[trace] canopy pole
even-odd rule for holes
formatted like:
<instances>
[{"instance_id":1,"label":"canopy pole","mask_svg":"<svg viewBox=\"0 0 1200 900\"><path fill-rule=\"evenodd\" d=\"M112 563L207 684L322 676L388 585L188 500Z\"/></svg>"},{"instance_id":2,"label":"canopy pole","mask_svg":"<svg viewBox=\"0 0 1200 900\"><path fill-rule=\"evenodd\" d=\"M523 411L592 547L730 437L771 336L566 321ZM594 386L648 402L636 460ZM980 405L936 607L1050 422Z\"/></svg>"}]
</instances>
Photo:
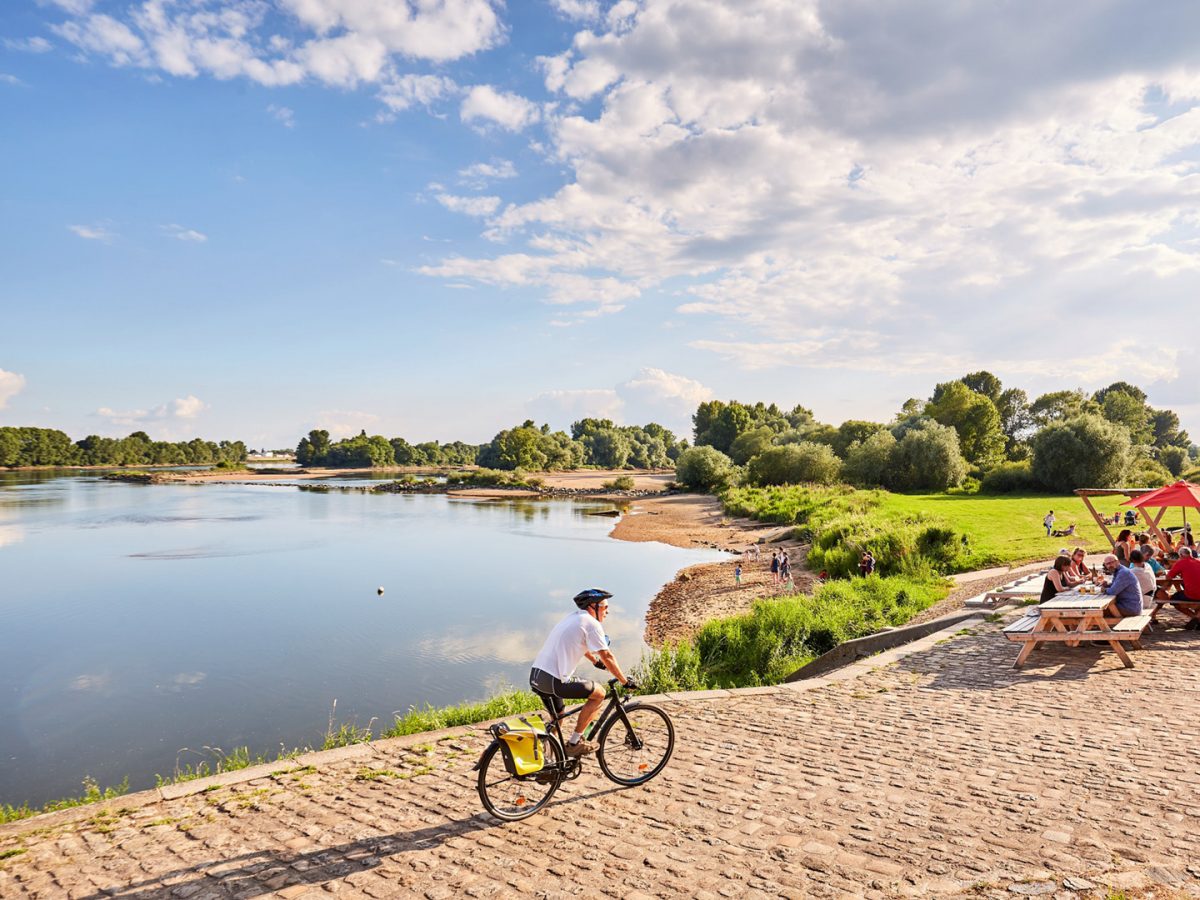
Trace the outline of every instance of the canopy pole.
<instances>
[{"instance_id":1,"label":"canopy pole","mask_svg":"<svg viewBox=\"0 0 1200 900\"><path fill-rule=\"evenodd\" d=\"M1095 508L1086 494L1079 494L1080 497L1092 515L1096 523L1101 529L1108 541L1110 549L1115 546L1115 539L1100 515Z\"/></svg>"},{"instance_id":2,"label":"canopy pole","mask_svg":"<svg viewBox=\"0 0 1200 900\"><path fill-rule=\"evenodd\" d=\"M1146 524L1153 535L1159 540L1160 544L1165 545L1166 541L1165 537L1159 526L1159 524L1167 511L1167 507L1161 507L1156 515L1152 518L1147 511L1145 514Z\"/></svg>"}]
</instances>

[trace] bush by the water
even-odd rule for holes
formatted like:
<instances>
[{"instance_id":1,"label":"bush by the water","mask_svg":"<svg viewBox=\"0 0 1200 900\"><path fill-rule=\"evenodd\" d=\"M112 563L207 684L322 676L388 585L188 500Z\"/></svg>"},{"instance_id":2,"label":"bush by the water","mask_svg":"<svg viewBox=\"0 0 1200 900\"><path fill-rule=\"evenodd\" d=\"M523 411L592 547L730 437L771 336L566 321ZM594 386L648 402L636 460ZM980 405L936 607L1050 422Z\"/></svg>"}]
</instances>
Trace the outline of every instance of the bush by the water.
<instances>
[{"instance_id":1,"label":"bush by the water","mask_svg":"<svg viewBox=\"0 0 1200 900\"><path fill-rule=\"evenodd\" d=\"M512 470L506 471L482 468L480 469L454 472L447 475L447 484L453 486L483 487L496 486L519 487L541 487L544 483L543 479L530 477L522 470Z\"/></svg>"},{"instance_id":2,"label":"bush by the water","mask_svg":"<svg viewBox=\"0 0 1200 900\"><path fill-rule=\"evenodd\" d=\"M602 485L605 489L629 491L635 489L635 482L633 478L627 475L621 475L609 481L603 482Z\"/></svg>"},{"instance_id":3,"label":"bush by the water","mask_svg":"<svg viewBox=\"0 0 1200 900\"><path fill-rule=\"evenodd\" d=\"M708 490L723 487L729 480L733 472L733 464L729 457L710 446L700 446L687 449L681 453L676 461L676 481L691 489Z\"/></svg>"},{"instance_id":4,"label":"bush by the water","mask_svg":"<svg viewBox=\"0 0 1200 900\"><path fill-rule=\"evenodd\" d=\"M652 692L779 683L803 664L843 642L904 623L945 596L948 588L943 581L876 576L820 585L813 595L756 601L750 613L707 622L692 641L670 646L643 659L633 674L644 689Z\"/></svg>"},{"instance_id":5,"label":"bush by the water","mask_svg":"<svg viewBox=\"0 0 1200 900\"><path fill-rule=\"evenodd\" d=\"M831 484L838 480L841 469L841 462L829 446L810 442L801 442L767 449L750 460L747 470L749 481L761 485L775 485L805 483Z\"/></svg>"},{"instance_id":6,"label":"bush by the water","mask_svg":"<svg viewBox=\"0 0 1200 900\"><path fill-rule=\"evenodd\" d=\"M392 727L383 732L382 737L395 737L476 723L543 708L540 700L532 691L515 690L496 695L486 701L462 703L454 706L413 708L403 715L397 717Z\"/></svg>"}]
</instances>

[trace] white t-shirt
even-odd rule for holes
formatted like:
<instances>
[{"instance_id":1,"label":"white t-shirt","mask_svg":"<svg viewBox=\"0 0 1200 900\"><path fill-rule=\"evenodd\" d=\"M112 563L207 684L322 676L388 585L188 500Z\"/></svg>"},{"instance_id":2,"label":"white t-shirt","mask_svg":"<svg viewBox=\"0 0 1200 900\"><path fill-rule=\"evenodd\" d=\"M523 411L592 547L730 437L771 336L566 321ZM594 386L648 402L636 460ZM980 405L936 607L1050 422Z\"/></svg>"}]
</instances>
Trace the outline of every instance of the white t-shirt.
<instances>
[{"instance_id":1,"label":"white t-shirt","mask_svg":"<svg viewBox=\"0 0 1200 900\"><path fill-rule=\"evenodd\" d=\"M1156 587L1156 581L1153 570L1144 564L1140 566L1134 565L1130 567L1132 572L1136 577L1140 585L1144 597L1148 596L1152 597Z\"/></svg>"},{"instance_id":2,"label":"white t-shirt","mask_svg":"<svg viewBox=\"0 0 1200 900\"><path fill-rule=\"evenodd\" d=\"M584 609L568 615L554 627L534 661L532 666L550 674L562 681L569 680L587 652L595 653L608 648L608 642L602 625Z\"/></svg>"}]
</instances>

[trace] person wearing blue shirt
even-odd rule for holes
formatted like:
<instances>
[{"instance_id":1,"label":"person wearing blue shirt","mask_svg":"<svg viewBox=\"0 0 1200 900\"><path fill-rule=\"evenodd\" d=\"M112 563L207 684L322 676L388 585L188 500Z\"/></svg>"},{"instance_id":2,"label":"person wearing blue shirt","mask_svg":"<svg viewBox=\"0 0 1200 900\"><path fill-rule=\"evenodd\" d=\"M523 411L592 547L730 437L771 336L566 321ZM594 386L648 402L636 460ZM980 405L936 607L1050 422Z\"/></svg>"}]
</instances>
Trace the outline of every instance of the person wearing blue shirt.
<instances>
[{"instance_id":1,"label":"person wearing blue shirt","mask_svg":"<svg viewBox=\"0 0 1200 900\"><path fill-rule=\"evenodd\" d=\"M1118 611L1122 617L1142 615L1142 589L1135 574L1128 568L1122 566L1115 555L1110 554L1103 559L1104 572L1111 577L1111 582L1105 590L1106 594L1115 598Z\"/></svg>"}]
</instances>

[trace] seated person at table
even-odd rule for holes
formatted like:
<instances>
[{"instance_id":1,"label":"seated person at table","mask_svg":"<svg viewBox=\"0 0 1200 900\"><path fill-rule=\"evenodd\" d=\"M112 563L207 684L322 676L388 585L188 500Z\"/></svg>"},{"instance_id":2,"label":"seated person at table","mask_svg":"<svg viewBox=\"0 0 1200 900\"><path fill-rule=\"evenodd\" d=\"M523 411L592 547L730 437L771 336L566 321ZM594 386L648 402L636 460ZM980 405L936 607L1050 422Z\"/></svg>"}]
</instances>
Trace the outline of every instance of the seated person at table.
<instances>
[{"instance_id":1,"label":"seated person at table","mask_svg":"<svg viewBox=\"0 0 1200 900\"><path fill-rule=\"evenodd\" d=\"M1113 548L1113 554L1123 568L1129 566L1129 555L1134 547L1132 532L1128 529L1123 529L1118 535L1117 540Z\"/></svg>"},{"instance_id":2,"label":"seated person at table","mask_svg":"<svg viewBox=\"0 0 1200 900\"><path fill-rule=\"evenodd\" d=\"M1139 548L1142 554L1144 562L1150 567L1156 576L1166 571L1157 558L1158 554L1155 548L1150 544L1144 542Z\"/></svg>"},{"instance_id":3,"label":"seated person at table","mask_svg":"<svg viewBox=\"0 0 1200 900\"><path fill-rule=\"evenodd\" d=\"M1043 586L1039 602L1046 602L1059 593L1070 589L1073 585L1069 583L1066 571L1070 564L1070 557L1061 555L1055 559L1053 567L1047 574Z\"/></svg>"},{"instance_id":4,"label":"seated person at table","mask_svg":"<svg viewBox=\"0 0 1200 900\"><path fill-rule=\"evenodd\" d=\"M1066 573L1070 581L1074 584L1079 584L1090 579L1091 574L1085 562L1085 553L1084 549L1080 547L1075 547L1070 556L1071 561Z\"/></svg>"},{"instance_id":5,"label":"seated person at table","mask_svg":"<svg viewBox=\"0 0 1200 900\"><path fill-rule=\"evenodd\" d=\"M1182 579L1182 588L1172 597L1176 602L1183 601L1194 601L1200 607L1200 560L1194 558L1189 548L1180 548L1180 558L1167 573L1168 580L1178 577ZM1191 619L1186 627L1192 630L1200 630L1200 620ZM1197 607L1190 607L1194 612Z\"/></svg>"},{"instance_id":6,"label":"seated person at table","mask_svg":"<svg viewBox=\"0 0 1200 900\"><path fill-rule=\"evenodd\" d=\"M1148 602L1152 604L1157 586L1153 570L1147 565L1141 550L1133 550L1131 554L1131 564L1130 568L1137 580L1142 592L1144 605Z\"/></svg>"},{"instance_id":7,"label":"seated person at table","mask_svg":"<svg viewBox=\"0 0 1200 900\"><path fill-rule=\"evenodd\" d=\"M1104 572L1111 577L1111 582L1105 590L1106 595L1114 597L1119 616L1126 617L1142 615L1142 589L1132 570L1121 565L1116 556L1111 554L1103 559Z\"/></svg>"}]
</instances>

